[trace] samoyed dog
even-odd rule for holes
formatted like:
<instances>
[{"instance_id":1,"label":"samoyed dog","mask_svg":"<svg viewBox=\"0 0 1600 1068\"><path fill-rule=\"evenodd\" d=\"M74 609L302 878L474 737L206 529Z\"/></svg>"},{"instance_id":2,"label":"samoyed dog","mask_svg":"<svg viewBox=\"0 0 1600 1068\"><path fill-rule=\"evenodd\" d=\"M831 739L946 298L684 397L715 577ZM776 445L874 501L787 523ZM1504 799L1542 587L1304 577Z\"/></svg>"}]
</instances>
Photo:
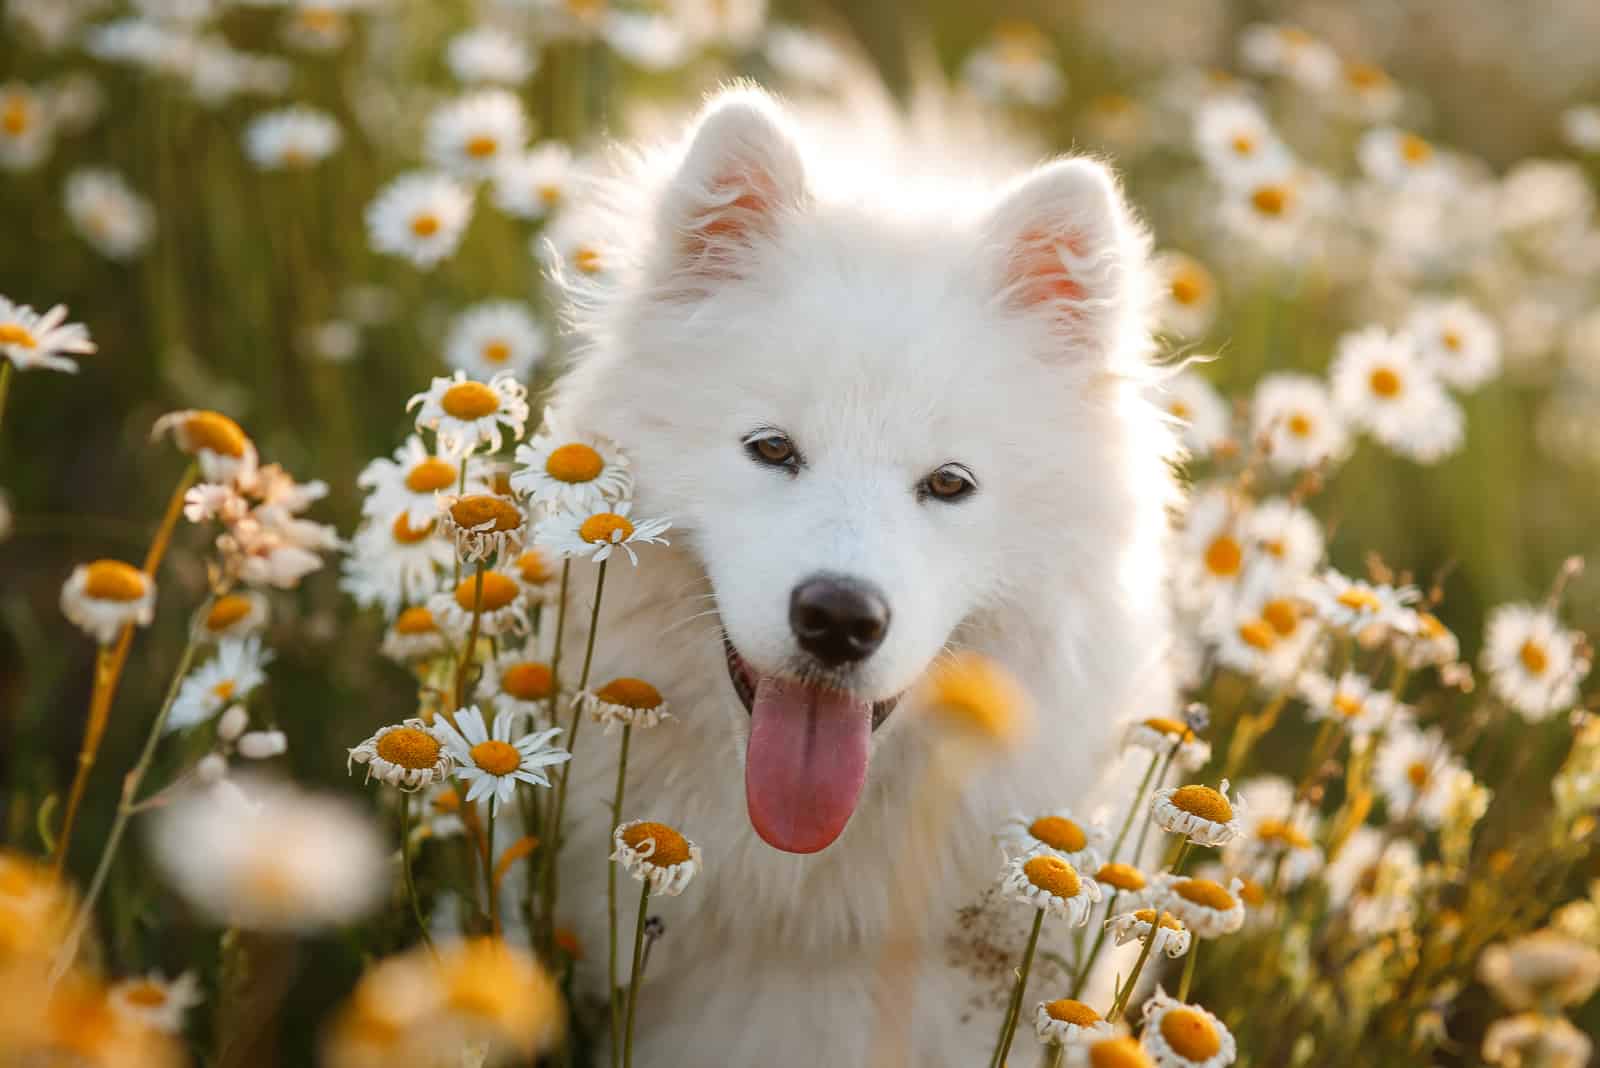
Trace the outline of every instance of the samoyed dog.
<instances>
[{"instance_id":1,"label":"samoyed dog","mask_svg":"<svg viewBox=\"0 0 1600 1068\"><path fill-rule=\"evenodd\" d=\"M1175 494L1172 431L1144 396L1158 372L1149 361L1147 240L1104 164L1066 157L1004 173L1016 151L963 139L935 144L906 126L835 114L809 124L757 89L735 86L713 97L677 143L633 153L574 208L559 242L585 241L584 271L566 272L578 354L557 395L563 419L620 442L634 462L637 516L671 518L670 549L647 548L636 570L614 560L604 592L594 678L642 676L666 695L674 719L633 736L622 818L668 821L702 846L706 866L680 898L651 899L664 924L643 984L634 1051L643 1066L866 1064L883 1009L910 1035L910 1063L971 1066L989 1053L1031 910L991 892L1002 860L993 835L1011 815L1087 809L1115 758L1120 719L1168 710L1164 550ZM1036 701L1032 741L995 765L972 768L931 853L908 858L921 889L917 976L894 1005L875 1005L875 978L890 933L907 929L892 869L906 857L908 810L933 728L899 700L948 649L976 649L1006 664ZM558 922L575 927L586 950L579 976L599 994L606 984L606 872L617 742L590 727L577 739ZM1065 995L1060 974L1041 962L1025 1003ZM582 642L590 589L578 590L567 645ZM629 941L637 889L624 877L618 926Z\"/></svg>"}]
</instances>

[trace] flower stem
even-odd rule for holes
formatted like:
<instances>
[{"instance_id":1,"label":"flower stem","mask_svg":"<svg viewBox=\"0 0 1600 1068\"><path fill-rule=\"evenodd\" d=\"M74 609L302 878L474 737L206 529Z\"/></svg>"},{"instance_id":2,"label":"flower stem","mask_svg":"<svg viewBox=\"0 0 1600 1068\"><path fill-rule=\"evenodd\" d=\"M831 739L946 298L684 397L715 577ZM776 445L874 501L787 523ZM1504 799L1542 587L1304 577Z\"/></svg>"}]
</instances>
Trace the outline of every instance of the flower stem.
<instances>
[{"instance_id":1,"label":"flower stem","mask_svg":"<svg viewBox=\"0 0 1600 1068\"><path fill-rule=\"evenodd\" d=\"M487 560L478 560L474 583L473 612L467 640L458 664L455 685L455 708L445 715L454 725L454 712L464 707L468 681L475 658L481 623L482 594Z\"/></svg>"},{"instance_id":2,"label":"flower stem","mask_svg":"<svg viewBox=\"0 0 1600 1068\"><path fill-rule=\"evenodd\" d=\"M616 1065L620 1047L618 1043L621 1020L617 978L618 967L617 954L618 943L616 887L616 865L608 862L609 966L608 1005L609 1003L612 1044L612 1063ZM631 724L623 727L614 799L612 805L612 822L614 827L619 823L625 788L627 761L631 736Z\"/></svg>"},{"instance_id":3,"label":"flower stem","mask_svg":"<svg viewBox=\"0 0 1600 1068\"><path fill-rule=\"evenodd\" d=\"M8 360L0 360L0 420L3 420L4 411L14 370L13 364Z\"/></svg>"},{"instance_id":4,"label":"flower stem","mask_svg":"<svg viewBox=\"0 0 1600 1068\"><path fill-rule=\"evenodd\" d=\"M632 1046L639 985L642 978L641 969L650 884L647 878L643 882L637 918L624 1033L623 1068L632 1068Z\"/></svg>"},{"instance_id":5,"label":"flower stem","mask_svg":"<svg viewBox=\"0 0 1600 1068\"><path fill-rule=\"evenodd\" d=\"M1045 909L1037 909L1036 913L1010 1000L995 1053L991 1059L991 1068L1003 1068L1011 1047L1028 976L1030 971L1045 913Z\"/></svg>"},{"instance_id":6,"label":"flower stem","mask_svg":"<svg viewBox=\"0 0 1600 1068\"><path fill-rule=\"evenodd\" d=\"M498 881L495 877L494 867L495 855L495 825L497 810L499 806L497 798L492 794L489 799L486 835L486 846L484 852L484 872L486 883L486 900L491 932L496 935L500 934L501 925L498 906Z\"/></svg>"},{"instance_id":7,"label":"flower stem","mask_svg":"<svg viewBox=\"0 0 1600 1068\"><path fill-rule=\"evenodd\" d=\"M410 807L410 792L401 791L400 796L401 857L404 880L409 900L423 942L432 950L433 944L421 907L414 880L411 858L410 835L411 830Z\"/></svg>"},{"instance_id":8,"label":"flower stem","mask_svg":"<svg viewBox=\"0 0 1600 1068\"><path fill-rule=\"evenodd\" d=\"M1159 754L1154 754L1134 796L1125 819L1114 842L1108 857L1108 862L1115 863L1137 812L1141 810L1144 796L1163 757Z\"/></svg>"},{"instance_id":9,"label":"flower stem","mask_svg":"<svg viewBox=\"0 0 1600 1068\"><path fill-rule=\"evenodd\" d=\"M1181 978L1177 996L1179 1001L1187 1001L1195 971L1200 941L1197 936L1192 936L1191 943Z\"/></svg>"},{"instance_id":10,"label":"flower stem","mask_svg":"<svg viewBox=\"0 0 1600 1068\"><path fill-rule=\"evenodd\" d=\"M556 806L552 797L548 812L549 817L539 854L544 901L541 931L541 941L548 955L553 948L555 922L554 909L557 890L555 868L556 844L554 835ZM570 558L563 561L555 626L551 663L551 687L547 710L547 719L551 725L558 724L557 705L561 690L560 671L568 597L571 562Z\"/></svg>"},{"instance_id":11,"label":"flower stem","mask_svg":"<svg viewBox=\"0 0 1600 1068\"><path fill-rule=\"evenodd\" d=\"M1133 863L1138 864L1141 858L1149 829L1153 821L1147 817L1141 827L1133 853ZM1175 744L1164 757L1154 783L1158 788L1165 781L1168 770L1180 745Z\"/></svg>"},{"instance_id":12,"label":"flower stem","mask_svg":"<svg viewBox=\"0 0 1600 1068\"><path fill-rule=\"evenodd\" d=\"M1110 1012L1106 1015L1105 1019L1114 1023L1126 1007L1140 975L1150 956L1155 941L1161 929L1161 919L1167 914L1163 911L1158 911L1147 936L1143 941L1141 952L1131 973L1125 984L1118 993ZM1174 873L1179 871L1192 843L1185 837L1181 842L1169 870Z\"/></svg>"}]
</instances>

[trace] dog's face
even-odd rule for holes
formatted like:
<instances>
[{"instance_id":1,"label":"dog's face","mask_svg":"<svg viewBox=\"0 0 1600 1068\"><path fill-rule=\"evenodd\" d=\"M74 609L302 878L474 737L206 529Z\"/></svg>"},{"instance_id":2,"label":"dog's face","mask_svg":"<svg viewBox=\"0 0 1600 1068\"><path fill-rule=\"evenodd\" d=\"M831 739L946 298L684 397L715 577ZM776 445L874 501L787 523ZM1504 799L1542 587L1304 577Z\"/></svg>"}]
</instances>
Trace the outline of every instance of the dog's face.
<instances>
[{"instance_id":1,"label":"dog's face","mask_svg":"<svg viewBox=\"0 0 1600 1068\"><path fill-rule=\"evenodd\" d=\"M1110 348L1129 311L1123 256L1134 236L1104 169L1080 160L1049 164L999 193L977 217L899 223L876 216L871 205L824 205L810 194L800 153L764 99L737 94L708 110L661 205L646 289L623 324L632 392L649 405L627 429L654 505L671 516L699 556L713 589L732 687L750 718L745 785L752 823L768 843L791 852L813 852L831 844L849 820L889 714L967 620L1023 596L1050 556L1070 549L1076 524L1093 523L1109 472L1096 453Z\"/></svg>"}]
</instances>

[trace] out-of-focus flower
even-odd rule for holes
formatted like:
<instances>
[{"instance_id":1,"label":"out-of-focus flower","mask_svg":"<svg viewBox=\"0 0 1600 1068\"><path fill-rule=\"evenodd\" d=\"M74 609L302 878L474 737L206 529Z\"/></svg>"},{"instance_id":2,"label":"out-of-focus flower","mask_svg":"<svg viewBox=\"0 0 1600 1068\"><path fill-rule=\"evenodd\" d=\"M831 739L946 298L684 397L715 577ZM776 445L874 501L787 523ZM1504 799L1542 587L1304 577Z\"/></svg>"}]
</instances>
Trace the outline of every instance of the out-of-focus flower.
<instances>
[{"instance_id":1,"label":"out-of-focus flower","mask_svg":"<svg viewBox=\"0 0 1600 1068\"><path fill-rule=\"evenodd\" d=\"M449 638L438 626L430 610L424 606L414 606L401 611L386 633L381 645L383 655L393 660L404 663L432 658L448 651L451 647Z\"/></svg>"},{"instance_id":2,"label":"out-of-focus flower","mask_svg":"<svg viewBox=\"0 0 1600 1068\"><path fill-rule=\"evenodd\" d=\"M1303 595L1321 618L1331 626L1357 636L1362 636L1374 628L1406 634L1418 627L1417 615L1408 608L1420 598L1414 587L1396 587L1351 579L1329 568L1320 576L1305 583L1302 588Z\"/></svg>"},{"instance_id":3,"label":"out-of-focus flower","mask_svg":"<svg viewBox=\"0 0 1600 1068\"><path fill-rule=\"evenodd\" d=\"M1407 330L1416 341L1419 355L1426 366L1443 382L1457 389L1468 390L1477 388L1498 374L1500 367L1500 350L1498 334L1493 324L1467 300L1424 300L1414 308L1407 321Z\"/></svg>"},{"instance_id":4,"label":"out-of-focus flower","mask_svg":"<svg viewBox=\"0 0 1600 1068\"><path fill-rule=\"evenodd\" d=\"M1239 44L1240 57L1245 69L1254 73L1284 77L1304 88L1316 92L1327 91L1338 76L1340 65L1338 56L1330 46L1299 27L1285 24L1257 23L1245 27L1241 34Z\"/></svg>"},{"instance_id":5,"label":"out-of-focus flower","mask_svg":"<svg viewBox=\"0 0 1600 1068\"><path fill-rule=\"evenodd\" d=\"M93 354L97 349L84 325L66 322L67 309L60 304L41 315L28 306L17 305L0 295L0 356L10 360L19 371L40 368L74 373L78 364L70 356Z\"/></svg>"},{"instance_id":6,"label":"out-of-focus flower","mask_svg":"<svg viewBox=\"0 0 1600 1068\"><path fill-rule=\"evenodd\" d=\"M1236 1042L1229 1030L1215 1015L1196 1005L1186 1004L1169 996L1159 987L1143 1008L1144 1023L1139 1040L1160 1068L1224 1068L1237 1058Z\"/></svg>"},{"instance_id":7,"label":"out-of-focus flower","mask_svg":"<svg viewBox=\"0 0 1600 1068\"><path fill-rule=\"evenodd\" d=\"M1288 472L1312 468L1327 462L1341 460L1348 448L1348 435L1343 420L1334 407L1328 388L1319 378L1296 373L1278 373L1264 376L1257 385L1252 404L1252 436L1266 443L1268 461L1277 471Z\"/></svg>"},{"instance_id":8,"label":"out-of-focus flower","mask_svg":"<svg viewBox=\"0 0 1600 1068\"><path fill-rule=\"evenodd\" d=\"M1163 286L1159 307L1159 320L1164 330L1181 338L1199 338L1210 328L1216 314L1217 298L1216 281L1209 269L1197 259L1182 252L1167 250L1156 256L1152 264Z\"/></svg>"},{"instance_id":9,"label":"out-of-focus flower","mask_svg":"<svg viewBox=\"0 0 1600 1068\"><path fill-rule=\"evenodd\" d=\"M1467 774L1453 755L1438 729L1420 731L1403 721L1392 724L1379 745L1374 772L1375 784L1387 803L1391 820L1413 818L1434 829L1440 826L1451 799L1454 782L1458 775Z\"/></svg>"},{"instance_id":10,"label":"out-of-focus flower","mask_svg":"<svg viewBox=\"0 0 1600 1068\"><path fill-rule=\"evenodd\" d=\"M455 777L470 784L464 800L469 803L485 798L490 798L491 811L504 806L513 798L518 783L549 787L550 782L543 769L570 760L570 753L549 743L561 732L560 728L551 728L512 739L514 713L505 709L496 714L491 730L485 723L481 711L473 706L456 711L454 725L441 716L433 724L432 731L446 746L455 765L453 772Z\"/></svg>"},{"instance_id":11,"label":"out-of-focus flower","mask_svg":"<svg viewBox=\"0 0 1600 1068\"><path fill-rule=\"evenodd\" d=\"M301 105L260 115L246 126L244 136L246 154L257 167L268 171L306 169L326 159L337 150L342 140L342 132L337 122L325 113Z\"/></svg>"},{"instance_id":12,"label":"out-of-focus flower","mask_svg":"<svg viewBox=\"0 0 1600 1068\"><path fill-rule=\"evenodd\" d=\"M451 543L438 535L438 521L432 518L419 527L411 525L407 512L402 511L390 522L372 522L364 526L352 539L349 552L343 563L340 587L361 607L378 607L391 618L405 605L422 602L437 591L440 577L454 562L455 556Z\"/></svg>"},{"instance_id":13,"label":"out-of-focus flower","mask_svg":"<svg viewBox=\"0 0 1600 1068\"><path fill-rule=\"evenodd\" d=\"M613 10L606 18L603 31L607 43L615 53L631 64L646 70L659 72L677 69L686 64L693 55L696 42L691 38L682 22L669 13Z\"/></svg>"},{"instance_id":14,"label":"out-of-focus flower","mask_svg":"<svg viewBox=\"0 0 1600 1068\"><path fill-rule=\"evenodd\" d=\"M1330 907L1346 909L1351 930L1364 935L1377 935L1405 928L1412 923L1415 911L1414 898L1422 874L1415 844L1404 838L1396 838L1375 827L1365 826L1356 829L1324 871Z\"/></svg>"},{"instance_id":15,"label":"out-of-focus flower","mask_svg":"<svg viewBox=\"0 0 1600 1068\"><path fill-rule=\"evenodd\" d=\"M1409 334L1390 334L1379 327L1370 327L1343 337L1330 374L1335 402L1346 419L1363 428L1388 447L1423 463L1432 463L1458 448L1462 442L1464 418L1459 408L1418 359L1415 342Z\"/></svg>"},{"instance_id":16,"label":"out-of-focus flower","mask_svg":"<svg viewBox=\"0 0 1600 1068\"><path fill-rule=\"evenodd\" d=\"M1322 866L1323 854L1315 843L1316 815L1297 804L1295 788L1282 777L1267 775L1240 784L1239 795L1247 805L1242 821L1241 834L1224 848L1224 861L1229 869L1256 882L1273 883L1286 889L1299 886Z\"/></svg>"},{"instance_id":17,"label":"out-of-focus flower","mask_svg":"<svg viewBox=\"0 0 1600 1068\"><path fill-rule=\"evenodd\" d=\"M1202 767L1210 759L1211 747L1209 743L1198 737L1194 730L1180 720L1169 717L1151 717L1130 724L1124 736L1123 746L1142 748L1156 756L1164 757L1176 747L1175 763L1182 769L1192 771Z\"/></svg>"},{"instance_id":18,"label":"out-of-focus flower","mask_svg":"<svg viewBox=\"0 0 1600 1068\"><path fill-rule=\"evenodd\" d=\"M778 73L789 82L815 89L827 89L837 84L845 68L845 57L832 41L820 33L795 25L773 24L767 30L764 51L767 60Z\"/></svg>"},{"instance_id":19,"label":"out-of-focus flower","mask_svg":"<svg viewBox=\"0 0 1600 1068\"><path fill-rule=\"evenodd\" d=\"M7 963L0 966L0 998L8 1008L0 1017L0 1060L9 1065L71 1065L86 1068L179 1068L187 1062L180 1043L136 1014L122 1011L103 982L77 970L54 980L43 962Z\"/></svg>"},{"instance_id":20,"label":"out-of-focus flower","mask_svg":"<svg viewBox=\"0 0 1600 1068\"><path fill-rule=\"evenodd\" d=\"M618 825L612 834L613 850L609 859L621 865L628 874L642 883L648 883L651 894L669 896L680 895L704 864L700 848L669 825L648 821L633 821Z\"/></svg>"},{"instance_id":21,"label":"out-of-focus flower","mask_svg":"<svg viewBox=\"0 0 1600 1068\"><path fill-rule=\"evenodd\" d=\"M197 459L203 476L209 483L226 483L249 477L258 466L258 454L254 444L237 422L218 412L202 410L184 410L166 414L158 419L151 430L154 438L170 433L181 450Z\"/></svg>"},{"instance_id":22,"label":"out-of-focus flower","mask_svg":"<svg viewBox=\"0 0 1600 1068\"><path fill-rule=\"evenodd\" d=\"M1561 1017L1529 1012L1497 1021L1488 1028L1483 1042L1482 1055L1489 1064L1513 1068L1584 1068L1589 1062L1593 1044L1585 1034Z\"/></svg>"},{"instance_id":23,"label":"out-of-focus flower","mask_svg":"<svg viewBox=\"0 0 1600 1068\"><path fill-rule=\"evenodd\" d=\"M1090 1036L1089 1041L1066 1045L1063 1068L1157 1068L1156 1063L1134 1038L1124 1035L1111 1037Z\"/></svg>"},{"instance_id":24,"label":"out-of-focus flower","mask_svg":"<svg viewBox=\"0 0 1600 1068\"><path fill-rule=\"evenodd\" d=\"M0 85L0 168L16 171L30 170L42 163L52 148L55 122L46 96L31 87L19 82Z\"/></svg>"},{"instance_id":25,"label":"out-of-focus flower","mask_svg":"<svg viewBox=\"0 0 1600 1068\"><path fill-rule=\"evenodd\" d=\"M242 638L259 631L268 623L269 605L265 595L252 591L221 595L214 600L204 616L195 620L195 632L209 642L228 638Z\"/></svg>"},{"instance_id":26,"label":"out-of-focus flower","mask_svg":"<svg viewBox=\"0 0 1600 1068\"><path fill-rule=\"evenodd\" d=\"M524 150L528 137L528 123L519 98L508 90L493 88L476 90L441 106L429 116L425 133L426 155L433 164L451 173L468 178L489 178L501 162L515 158Z\"/></svg>"},{"instance_id":27,"label":"out-of-focus flower","mask_svg":"<svg viewBox=\"0 0 1600 1068\"><path fill-rule=\"evenodd\" d=\"M166 725L166 731L175 731L209 720L235 701L245 701L254 690L266 681L265 668L273 658L269 650L264 649L258 636L251 635L240 639L229 638L219 642L215 656L184 679L173 703Z\"/></svg>"},{"instance_id":28,"label":"out-of-focus flower","mask_svg":"<svg viewBox=\"0 0 1600 1068\"><path fill-rule=\"evenodd\" d=\"M502 373L485 382L469 379L464 371L458 370L450 377L435 377L428 390L413 396L407 406L408 411L416 408L416 428L434 432L441 450L448 453L495 452L500 449L507 431L514 440L522 437L529 413L525 387L508 374Z\"/></svg>"},{"instance_id":29,"label":"out-of-focus flower","mask_svg":"<svg viewBox=\"0 0 1600 1068\"><path fill-rule=\"evenodd\" d=\"M1308 510L1281 498L1270 498L1256 502L1245 522L1246 535L1252 548L1279 568L1284 578L1296 578L1310 575L1323 557L1324 541L1320 524Z\"/></svg>"},{"instance_id":30,"label":"out-of-focus flower","mask_svg":"<svg viewBox=\"0 0 1600 1068\"><path fill-rule=\"evenodd\" d=\"M1590 105L1582 105L1566 109L1561 116L1561 128L1563 136L1568 145L1580 152L1593 154L1600 153L1600 106Z\"/></svg>"},{"instance_id":31,"label":"out-of-focus flower","mask_svg":"<svg viewBox=\"0 0 1600 1068\"><path fill-rule=\"evenodd\" d=\"M1336 679L1317 673L1309 673L1301 679L1301 691L1307 705L1309 718L1316 720L1332 720L1353 734L1362 735L1383 727L1400 708L1388 691L1376 689L1367 677L1353 671L1346 671Z\"/></svg>"},{"instance_id":32,"label":"out-of-focus flower","mask_svg":"<svg viewBox=\"0 0 1600 1068\"><path fill-rule=\"evenodd\" d=\"M1203 104L1195 117L1195 148L1218 182L1235 189L1252 187L1264 181L1278 181L1293 166L1293 157L1272 128L1264 113L1253 101L1239 97L1224 97Z\"/></svg>"},{"instance_id":33,"label":"out-of-focus flower","mask_svg":"<svg viewBox=\"0 0 1600 1068\"><path fill-rule=\"evenodd\" d=\"M1329 99L1337 110L1367 123L1379 123L1391 121L1403 102L1401 91L1387 72L1374 63L1358 60L1346 60Z\"/></svg>"},{"instance_id":34,"label":"out-of-focus flower","mask_svg":"<svg viewBox=\"0 0 1600 1068\"><path fill-rule=\"evenodd\" d=\"M446 175L416 171L391 181L367 207L366 218L371 246L378 252L403 257L421 269L428 269L455 253L471 216L473 201L470 189Z\"/></svg>"},{"instance_id":35,"label":"out-of-focus flower","mask_svg":"<svg viewBox=\"0 0 1600 1068\"><path fill-rule=\"evenodd\" d=\"M465 371L473 379L488 380L501 373L508 373L524 383L531 375L548 348L547 336L522 303L510 301L494 301L477 305L464 311L452 322L445 344L446 359L452 368Z\"/></svg>"},{"instance_id":36,"label":"out-of-focus flower","mask_svg":"<svg viewBox=\"0 0 1600 1068\"><path fill-rule=\"evenodd\" d=\"M153 579L133 566L117 560L102 559L76 567L62 588L60 604L63 614L102 645L112 645L125 626L148 626L154 619L156 588Z\"/></svg>"},{"instance_id":37,"label":"out-of-focus flower","mask_svg":"<svg viewBox=\"0 0 1600 1068\"><path fill-rule=\"evenodd\" d=\"M1589 673L1590 662L1580 634L1565 629L1552 612L1532 605L1510 604L1496 608L1487 623L1483 660L1494 693L1526 719L1538 722L1577 703L1579 684Z\"/></svg>"},{"instance_id":38,"label":"out-of-focus flower","mask_svg":"<svg viewBox=\"0 0 1600 1068\"><path fill-rule=\"evenodd\" d=\"M1180 423L1183 445L1192 456L1204 457L1229 440L1229 410L1227 404L1213 387L1197 373L1186 370L1163 381L1151 394L1151 400Z\"/></svg>"},{"instance_id":39,"label":"out-of-focus flower","mask_svg":"<svg viewBox=\"0 0 1600 1068\"><path fill-rule=\"evenodd\" d=\"M536 69L536 62L524 43L510 34L493 26L480 25L459 33L450 39L446 47L446 61L454 77L460 82L470 85L485 84L522 85Z\"/></svg>"},{"instance_id":40,"label":"out-of-focus flower","mask_svg":"<svg viewBox=\"0 0 1600 1068\"><path fill-rule=\"evenodd\" d=\"M185 972L175 979L167 980L158 972L152 972L142 977L122 980L111 985L107 991L107 1000L118 1012L143 1022L147 1026L165 1033L176 1035L182 1032L185 1012L203 1002L198 979L193 972Z\"/></svg>"},{"instance_id":41,"label":"out-of-focus flower","mask_svg":"<svg viewBox=\"0 0 1600 1068\"><path fill-rule=\"evenodd\" d=\"M529 220L541 219L556 211L568 198L572 183L574 166L571 150L560 142L546 141L517 156L504 160L498 164L492 177L492 196L496 207L510 215Z\"/></svg>"},{"instance_id":42,"label":"out-of-focus flower","mask_svg":"<svg viewBox=\"0 0 1600 1068\"><path fill-rule=\"evenodd\" d=\"M1552 930L1545 929L1487 948L1479 959L1478 974L1504 1004L1515 1009L1566 1007L1584 1004L1600 984L1600 950Z\"/></svg>"},{"instance_id":43,"label":"out-of-focus flower","mask_svg":"<svg viewBox=\"0 0 1600 1068\"><path fill-rule=\"evenodd\" d=\"M967 652L937 659L926 675L919 694L919 704L944 725L994 745L1006 746L1016 743L1026 732L1029 710L1028 697L1013 676L999 663L978 653Z\"/></svg>"},{"instance_id":44,"label":"out-of-focus flower","mask_svg":"<svg viewBox=\"0 0 1600 1068\"><path fill-rule=\"evenodd\" d=\"M498 569L486 569L480 573L466 574L447 589L433 595L427 603L437 624L448 633L464 639L467 635L476 614L480 635L492 637L525 633L529 626L526 609L522 601L520 585L512 578Z\"/></svg>"},{"instance_id":45,"label":"out-of-focus flower","mask_svg":"<svg viewBox=\"0 0 1600 1068\"><path fill-rule=\"evenodd\" d=\"M639 563L635 547L650 544L670 545L662 535L672 524L666 519L634 519L631 515L633 501L625 500L605 505L592 512L557 511L545 518L535 530L536 544L559 558L588 559L597 563L604 562L617 550L624 552L635 566Z\"/></svg>"},{"instance_id":46,"label":"out-of-focus flower","mask_svg":"<svg viewBox=\"0 0 1600 1068\"><path fill-rule=\"evenodd\" d=\"M1433 192L1447 192L1451 186L1453 175L1445 160L1429 141L1410 131L1387 126L1369 129L1362 137L1357 150L1360 164L1369 177L1385 186L1415 189L1423 186Z\"/></svg>"},{"instance_id":47,"label":"out-of-focus flower","mask_svg":"<svg viewBox=\"0 0 1600 1068\"><path fill-rule=\"evenodd\" d=\"M461 484L461 459L452 453L430 451L419 435L412 435L388 458L375 458L360 473L356 483L368 492L362 508L363 515L377 519L389 519L402 513L413 528L424 527L437 518L439 513L438 494L456 490ZM471 493L486 492L488 487L470 477L461 492Z\"/></svg>"},{"instance_id":48,"label":"out-of-focus flower","mask_svg":"<svg viewBox=\"0 0 1600 1068\"><path fill-rule=\"evenodd\" d=\"M963 79L982 98L1001 104L1020 103L1031 107L1044 108L1053 105L1066 93L1066 79L1057 62L1053 45L1042 31L1031 23L1012 21L997 26L988 42L969 55L962 69Z\"/></svg>"},{"instance_id":49,"label":"out-of-focus flower","mask_svg":"<svg viewBox=\"0 0 1600 1068\"><path fill-rule=\"evenodd\" d=\"M46 959L60 949L77 909L72 893L48 865L18 853L0 850L0 966L14 961Z\"/></svg>"},{"instance_id":50,"label":"out-of-focus flower","mask_svg":"<svg viewBox=\"0 0 1600 1068\"><path fill-rule=\"evenodd\" d=\"M479 698L501 710L508 710L532 724L538 724L548 708L555 681L550 665L534 658L526 651L514 647L505 649L489 664L479 684L478 692Z\"/></svg>"},{"instance_id":51,"label":"out-of-focus flower","mask_svg":"<svg viewBox=\"0 0 1600 1068\"><path fill-rule=\"evenodd\" d=\"M580 693L577 699L584 712L597 722L603 724L608 734L623 726L650 728L658 725L662 720L672 718L668 703L655 686L642 679L627 677L618 677L594 689Z\"/></svg>"},{"instance_id":52,"label":"out-of-focus flower","mask_svg":"<svg viewBox=\"0 0 1600 1068\"><path fill-rule=\"evenodd\" d=\"M1019 856L1009 861L1000 875L1000 890L1010 899L1065 919L1072 926L1084 926L1095 904L1101 900L1102 894L1097 883L1081 874L1063 858L1051 853L1042 853L1029 856Z\"/></svg>"}]
</instances>

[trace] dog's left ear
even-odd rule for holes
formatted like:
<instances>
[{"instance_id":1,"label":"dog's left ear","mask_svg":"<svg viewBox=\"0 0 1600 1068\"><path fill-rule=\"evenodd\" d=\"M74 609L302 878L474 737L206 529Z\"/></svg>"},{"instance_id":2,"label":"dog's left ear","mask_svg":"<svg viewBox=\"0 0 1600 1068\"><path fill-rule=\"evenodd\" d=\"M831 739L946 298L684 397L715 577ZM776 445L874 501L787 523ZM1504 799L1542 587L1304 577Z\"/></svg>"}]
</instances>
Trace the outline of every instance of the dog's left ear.
<instances>
[{"instance_id":1,"label":"dog's left ear","mask_svg":"<svg viewBox=\"0 0 1600 1068\"><path fill-rule=\"evenodd\" d=\"M1113 176L1105 166L1086 158L1055 160L1022 177L1004 192L982 226L983 256L1000 299L1015 311L1044 317L1051 327L1057 347L1047 356L1062 360L1086 354L1098 359L1108 358L1133 298L1130 286L1138 244L1134 226Z\"/></svg>"}]
</instances>

